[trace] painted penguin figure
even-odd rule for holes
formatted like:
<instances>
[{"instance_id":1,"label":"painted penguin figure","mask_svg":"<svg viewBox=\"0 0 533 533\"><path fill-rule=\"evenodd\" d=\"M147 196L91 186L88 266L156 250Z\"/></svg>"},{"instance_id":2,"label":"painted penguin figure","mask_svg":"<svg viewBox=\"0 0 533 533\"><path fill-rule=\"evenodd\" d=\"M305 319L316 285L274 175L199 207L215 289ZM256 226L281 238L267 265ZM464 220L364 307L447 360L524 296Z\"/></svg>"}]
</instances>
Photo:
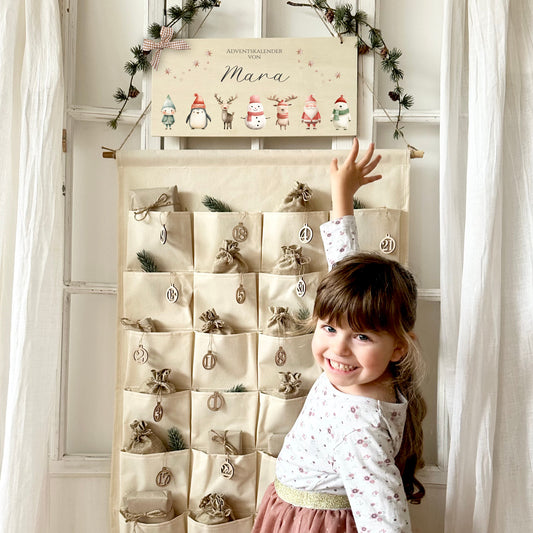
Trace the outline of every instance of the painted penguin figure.
<instances>
[{"instance_id":1,"label":"painted penguin figure","mask_svg":"<svg viewBox=\"0 0 533 533\"><path fill-rule=\"evenodd\" d=\"M348 129L349 123L351 121L351 117L347 103L342 94L335 102L333 110L331 119L335 128L339 130L344 128L344 130Z\"/></svg>"},{"instance_id":2,"label":"painted penguin figure","mask_svg":"<svg viewBox=\"0 0 533 533\"><path fill-rule=\"evenodd\" d=\"M174 115L176 111L175 105L173 103L169 95L168 94L161 109L162 114L163 112L162 122L165 126L165 129L171 129L171 128L175 121Z\"/></svg>"},{"instance_id":3,"label":"painted penguin figure","mask_svg":"<svg viewBox=\"0 0 533 533\"><path fill-rule=\"evenodd\" d=\"M187 122L192 129L205 129L211 119L207 113L205 104L203 99L195 92L195 100L191 106L191 110L189 114L186 119L186 124Z\"/></svg>"},{"instance_id":4,"label":"painted penguin figure","mask_svg":"<svg viewBox=\"0 0 533 533\"><path fill-rule=\"evenodd\" d=\"M266 124L266 117L265 117L263 105L260 101L259 96L251 95L249 103L245 123L248 128L256 130L263 128Z\"/></svg>"}]
</instances>

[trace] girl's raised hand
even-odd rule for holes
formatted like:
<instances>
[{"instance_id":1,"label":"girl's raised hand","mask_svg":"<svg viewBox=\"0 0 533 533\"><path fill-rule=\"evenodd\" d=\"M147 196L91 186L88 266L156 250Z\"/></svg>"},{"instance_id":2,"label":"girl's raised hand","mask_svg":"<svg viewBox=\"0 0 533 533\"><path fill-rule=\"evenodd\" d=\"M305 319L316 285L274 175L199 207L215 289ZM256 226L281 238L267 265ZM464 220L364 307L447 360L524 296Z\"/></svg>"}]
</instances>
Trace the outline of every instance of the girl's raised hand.
<instances>
[{"instance_id":1,"label":"girl's raised hand","mask_svg":"<svg viewBox=\"0 0 533 533\"><path fill-rule=\"evenodd\" d=\"M353 215L353 197L356 191L361 187L380 179L382 176L378 174L374 175L369 175L376 167L381 159L380 155L373 157L375 147L373 142L370 144L366 152L360 160L356 161L359 150L359 140L355 138L350 152L343 164L339 168L337 158L333 159L330 166L330 174L333 218L338 218L347 215Z\"/></svg>"}]
</instances>

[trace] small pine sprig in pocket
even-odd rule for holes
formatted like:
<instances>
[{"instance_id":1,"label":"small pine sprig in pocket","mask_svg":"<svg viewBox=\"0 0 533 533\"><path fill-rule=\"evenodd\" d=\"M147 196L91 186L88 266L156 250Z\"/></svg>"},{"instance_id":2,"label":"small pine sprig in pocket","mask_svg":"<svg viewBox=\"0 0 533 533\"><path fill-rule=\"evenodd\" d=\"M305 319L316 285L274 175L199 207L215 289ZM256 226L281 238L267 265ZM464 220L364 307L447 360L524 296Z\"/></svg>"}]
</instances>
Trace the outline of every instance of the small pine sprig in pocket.
<instances>
[{"instance_id":1,"label":"small pine sprig in pocket","mask_svg":"<svg viewBox=\"0 0 533 533\"><path fill-rule=\"evenodd\" d=\"M142 270L145 272L157 272L158 270L157 266L153 258L150 253L145 250L141 250L143 251L137 252L137 257L141 265Z\"/></svg>"},{"instance_id":2,"label":"small pine sprig in pocket","mask_svg":"<svg viewBox=\"0 0 533 533\"><path fill-rule=\"evenodd\" d=\"M211 196L205 195L202 199L202 203L209 211L214 212L233 212L233 209L226 203Z\"/></svg>"},{"instance_id":3,"label":"small pine sprig in pocket","mask_svg":"<svg viewBox=\"0 0 533 533\"><path fill-rule=\"evenodd\" d=\"M185 441L179 430L175 427L171 427L168 431L169 451L178 451L186 449Z\"/></svg>"},{"instance_id":4,"label":"small pine sprig in pocket","mask_svg":"<svg viewBox=\"0 0 533 533\"><path fill-rule=\"evenodd\" d=\"M230 389L227 390L227 392L234 393L234 392L238 393L243 392L248 392L243 384L239 384L237 385L236 385Z\"/></svg>"},{"instance_id":5,"label":"small pine sprig in pocket","mask_svg":"<svg viewBox=\"0 0 533 533\"><path fill-rule=\"evenodd\" d=\"M366 207L363 202L362 202L356 197L354 197L353 200L353 206L354 210L361 209L365 209Z\"/></svg>"}]
</instances>

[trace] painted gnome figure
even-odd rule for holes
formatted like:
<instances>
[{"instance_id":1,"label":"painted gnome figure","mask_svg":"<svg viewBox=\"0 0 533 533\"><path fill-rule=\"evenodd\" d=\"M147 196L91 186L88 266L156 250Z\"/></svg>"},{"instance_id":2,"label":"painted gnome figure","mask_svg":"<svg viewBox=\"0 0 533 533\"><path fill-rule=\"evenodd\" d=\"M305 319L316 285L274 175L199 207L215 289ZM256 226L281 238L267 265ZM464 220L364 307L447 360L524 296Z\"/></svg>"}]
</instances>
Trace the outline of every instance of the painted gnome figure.
<instances>
[{"instance_id":1,"label":"painted gnome figure","mask_svg":"<svg viewBox=\"0 0 533 533\"><path fill-rule=\"evenodd\" d=\"M247 115L245 119L245 123L248 128L256 130L261 129L266 125L266 118L264 112L263 104L260 102L260 98L256 95L251 95L247 111Z\"/></svg>"},{"instance_id":2,"label":"painted gnome figure","mask_svg":"<svg viewBox=\"0 0 533 533\"><path fill-rule=\"evenodd\" d=\"M186 119L186 124L187 122L192 129L205 129L211 119L206 110L206 106L204 100L195 92L195 100L191 106L191 110L189 114Z\"/></svg>"},{"instance_id":3,"label":"painted gnome figure","mask_svg":"<svg viewBox=\"0 0 533 533\"><path fill-rule=\"evenodd\" d=\"M306 125L306 129L310 129L311 125L313 126L313 129L316 129L316 125L321 122L321 116L318 110L316 100L311 94L306 101L304 105L304 110L302 115L301 120Z\"/></svg>"},{"instance_id":4,"label":"painted gnome figure","mask_svg":"<svg viewBox=\"0 0 533 533\"><path fill-rule=\"evenodd\" d=\"M161 109L162 114L163 112L162 123L165 125L165 129L171 129L171 128L175 121L174 115L176 111L176 108L168 94Z\"/></svg>"},{"instance_id":5,"label":"painted gnome figure","mask_svg":"<svg viewBox=\"0 0 533 533\"><path fill-rule=\"evenodd\" d=\"M344 130L348 129L349 123L351 121L351 117L348 105L342 94L335 102L333 110L331 119L335 128L339 130L344 128Z\"/></svg>"}]
</instances>

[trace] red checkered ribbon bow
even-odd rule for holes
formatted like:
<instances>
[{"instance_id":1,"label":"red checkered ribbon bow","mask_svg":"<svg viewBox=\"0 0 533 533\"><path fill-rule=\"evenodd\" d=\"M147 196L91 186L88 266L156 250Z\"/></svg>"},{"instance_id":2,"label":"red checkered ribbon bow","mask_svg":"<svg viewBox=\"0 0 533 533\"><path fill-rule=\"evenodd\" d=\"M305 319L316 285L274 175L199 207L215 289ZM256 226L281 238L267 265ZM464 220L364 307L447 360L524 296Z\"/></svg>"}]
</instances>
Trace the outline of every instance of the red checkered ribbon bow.
<instances>
[{"instance_id":1,"label":"red checkered ribbon bow","mask_svg":"<svg viewBox=\"0 0 533 533\"><path fill-rule=\"evenodd\" d=\"M156 70L158 69L162 49L167 48L182 50L190 49L190 47L186 41L180 39L172 41L173 32L172 28L163 26L162 25L160 35L161 39L160 41L156 41L149 39L143 39L143 51L155 50L151 63L152 67Z\"/></svg>"}]
</instances>

